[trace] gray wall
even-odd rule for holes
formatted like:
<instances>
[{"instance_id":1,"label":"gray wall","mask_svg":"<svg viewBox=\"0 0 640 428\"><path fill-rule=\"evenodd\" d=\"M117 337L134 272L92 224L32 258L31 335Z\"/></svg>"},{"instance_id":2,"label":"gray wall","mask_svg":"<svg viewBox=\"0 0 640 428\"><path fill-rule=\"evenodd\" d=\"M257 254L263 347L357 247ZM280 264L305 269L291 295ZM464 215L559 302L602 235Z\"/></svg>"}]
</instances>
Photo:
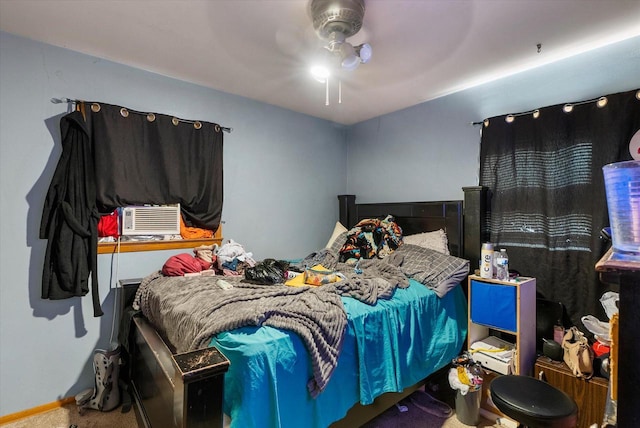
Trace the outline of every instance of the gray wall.
<instances>
[{"instance_id":1,"label":"gray wall","mask_svg":"<svg viewBox=\"0 0 640 428\"><path fill-rule=\"evenodd\" d=\"M143 110L215 122L235 128L225 139L225 203L223 212L224 236L241 243L259 259L267 257L300 257L324 245L337 218L337 193L356 193L359 202L449 199L462 199L461 186L477 184L479 129L468 124L487 117L627 90L640 86L640 38L448 96L346 128L325 121L55 47L0 32L0 273L0 416L71 396L92 385L90 360L93 349L109 346L115 278L141 277L161 266L174 251L99 256L99 268L104 317L94 319L89 298L52 301L39 299L45 242L37 236L43 200L60 152L58 122L66 107L49 103L51 96L96 100Z\"/></svg>"}]
</instances>

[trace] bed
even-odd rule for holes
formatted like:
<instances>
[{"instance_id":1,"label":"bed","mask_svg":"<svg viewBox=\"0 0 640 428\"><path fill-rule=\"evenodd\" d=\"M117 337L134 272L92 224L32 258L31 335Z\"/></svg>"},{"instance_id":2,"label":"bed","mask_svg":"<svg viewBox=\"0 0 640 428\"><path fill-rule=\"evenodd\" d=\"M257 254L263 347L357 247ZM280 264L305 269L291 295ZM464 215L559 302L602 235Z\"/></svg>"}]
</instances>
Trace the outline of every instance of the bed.
<instances>
[{"instance_id":1,"label":"bed","mask_svg":"<svg viewBox=\"0 0 640 428\"><path fill-rule=\"evenodd\" d=\"M162 318L149 316L154 322L130 309L123 311L123 330L129 332L123 340L129 353L129 379L139 421L145 427L254 427L358 427L422 386L430 375L443 370L462 349L466 337L467 307L462 285L456 283L443 292L425 287L417 275L407 278L406 286L395 288L392 299L380 299L372 306L347 294L339 297L347 313L345 331L338 344L339 352L326 379L322 376L305 335L268 325L242 327L216 334L195 350L185 350L185 345L172 344L167 332L176 321L174 316L162 326ZM446 233L451 258L464 259L463 232L463 202L459 201L365 204L355 204L355 195L339 195L340 222L349 229L363 219L393 215L404 236L443 229ZM131 304L141 280L122 280L124 301ZM196 341L184 338L182 332L173 332L174 342L203 343L201 337ZM308 384L315 379L315 390Z\"/></svg>"}]
</instances>

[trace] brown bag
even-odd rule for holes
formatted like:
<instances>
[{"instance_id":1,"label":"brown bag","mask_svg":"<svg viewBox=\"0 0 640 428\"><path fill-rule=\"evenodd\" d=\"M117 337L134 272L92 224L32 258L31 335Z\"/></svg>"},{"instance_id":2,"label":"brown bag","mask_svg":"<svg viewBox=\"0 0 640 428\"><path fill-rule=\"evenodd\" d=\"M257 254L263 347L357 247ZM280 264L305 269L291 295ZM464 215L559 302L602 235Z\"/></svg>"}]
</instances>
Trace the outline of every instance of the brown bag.
<instances>
[{"instance_id":1,"label":"brown bag","mask_svg":"<svg viewBox=\"0 0 640 428\"><path fill-rule=\"evenodd\" d=\"M562 344L564 361L576 377L588 379L592 377L593 373L593 352L588 343L587 339L584 335L578 328L574 326L565 333Z\"/></svg>"}]
</instances>

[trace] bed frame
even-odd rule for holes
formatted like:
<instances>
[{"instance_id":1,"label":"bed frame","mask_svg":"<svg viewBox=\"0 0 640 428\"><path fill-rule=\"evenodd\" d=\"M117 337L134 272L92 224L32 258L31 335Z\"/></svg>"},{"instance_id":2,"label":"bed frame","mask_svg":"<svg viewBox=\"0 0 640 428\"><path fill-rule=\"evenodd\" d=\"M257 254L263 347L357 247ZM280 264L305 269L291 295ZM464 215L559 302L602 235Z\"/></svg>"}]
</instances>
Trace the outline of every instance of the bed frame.
<instances>
[{"instance_id":1,"label":"bed frame","mask_svg":"<svg viewBox=\"0 0 640 428\"><path fill-rule=\"evenodd\" d=\"M131 393L135 401L135 409L139 425L148 428L171 427L186 428L223 427L222 401L224 384L224 375L230 363L216 348L208 348L180 354L140 315L126 316L132 311L124 309L122 325L123 331L128 331L129 366L128 375ZM340 220L348 229L362 219L381 217L392 214L405 235L442 229L447 233L451 255L470 259L472 268L478 264L484 217L475 215L484 209L485 189L480 187L465 187L464 213L462 201L410 202L355 204L356 195L339 195ZM350 409L345 418L332 424L332 428L361 426L415 391L426 382L428 378L399 393L387 393L380 396L371 404L366 406L357 404ZM131 305L140 280L121 280L123 308Z\"/></svg>"}]
</instances>

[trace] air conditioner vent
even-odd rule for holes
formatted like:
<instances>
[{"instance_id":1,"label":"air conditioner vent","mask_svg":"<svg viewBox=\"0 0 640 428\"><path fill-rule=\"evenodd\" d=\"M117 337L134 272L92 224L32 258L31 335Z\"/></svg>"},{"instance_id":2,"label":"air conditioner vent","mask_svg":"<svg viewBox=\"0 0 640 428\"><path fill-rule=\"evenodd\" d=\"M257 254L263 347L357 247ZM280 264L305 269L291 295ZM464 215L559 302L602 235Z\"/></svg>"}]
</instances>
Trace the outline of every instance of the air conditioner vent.
<instances>
[{"instance_id":1,"label":"air conditioner vent","mask_svg":"<svg viewBox=\"0 0 640 428\"><path fill-rule=\"evenodd\" d=\"M180 234L180 206L179 204L168 206L134 206L124 207L122 211L122 235L163 235Z\"/></svg>"}]
</instances>

